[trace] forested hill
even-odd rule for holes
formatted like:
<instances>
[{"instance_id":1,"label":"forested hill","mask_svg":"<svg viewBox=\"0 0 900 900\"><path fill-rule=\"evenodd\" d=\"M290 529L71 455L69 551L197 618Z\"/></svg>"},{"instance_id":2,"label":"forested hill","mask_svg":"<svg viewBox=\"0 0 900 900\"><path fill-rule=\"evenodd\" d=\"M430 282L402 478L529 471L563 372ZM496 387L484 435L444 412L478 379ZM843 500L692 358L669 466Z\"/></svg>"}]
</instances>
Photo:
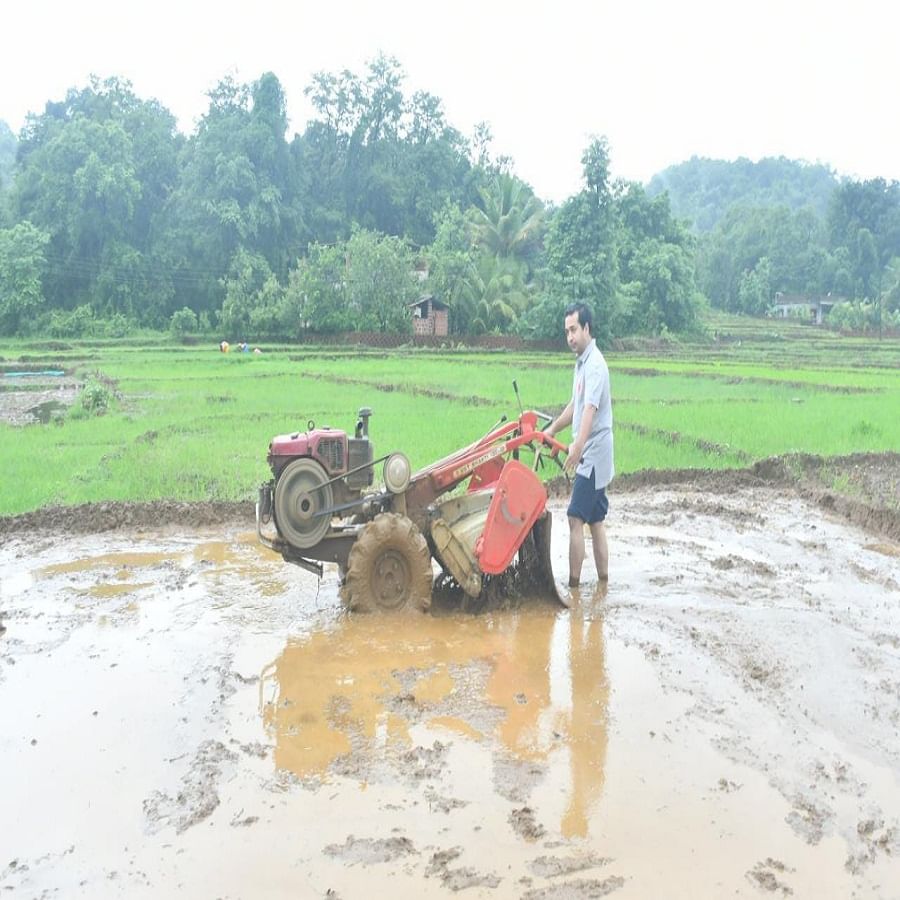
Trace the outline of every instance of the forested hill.
<instances>
[{"instance_id":1,"label":"forested hill","mask_svg":"<svg viewBox=\"0 0 900 900\"><path fill-rule=\"evenodd\" d=\"M743 157L733 161L693 157L688 161L671 166L654 176L646 189L651 197L668 191L672 211L679 218L690 220L697 232L707 232L715 228L732 204L763 207L786 206L794 211L808 206L822 219L826 217L831 196L839 182L834 172L825 165L807 163L782 157L768 157L755 162Z\"/></svg>"}]
</instances>

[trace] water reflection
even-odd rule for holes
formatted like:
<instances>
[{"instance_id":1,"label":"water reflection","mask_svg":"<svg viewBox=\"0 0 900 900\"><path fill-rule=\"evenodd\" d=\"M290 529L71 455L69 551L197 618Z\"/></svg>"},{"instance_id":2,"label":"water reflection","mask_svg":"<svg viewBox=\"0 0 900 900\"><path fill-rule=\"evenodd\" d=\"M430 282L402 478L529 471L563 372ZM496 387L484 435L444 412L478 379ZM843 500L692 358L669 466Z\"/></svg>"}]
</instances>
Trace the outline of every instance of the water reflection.
<instances>
[{"instance_id":1,"label":"water reflection","mask_svg":"<svg viewBox=\"0 0 900 900\"><path fill-rule=\"evenodd\" d=\"M569 803L561 824L561 830L565 836L585 836L587 832L587 814L602 792L607 744L607 715L609 695L609 686L606 672L602 620L585 618L573 613L569 618L569 651L572 679L572 699L568 738L572 789L569 795Z\"/></svg>"},{"instance_id":2,"label":"water reflection","mask_svg":"<svg viewBox=\"0 0 900 900\"><path fill-rule=\"evenodd\" d=\"M586 835L590 810L602 794L607 744L608 683L602 620L577 607L566 611L537 607L479 617L348 617L331 628L288 643L279 657L262 672L260 691L261 714L266 728L275 739L275 766L303 777L353 773L364 782L375 767L411 748L410 728L424 724L445 740L447 731L485 752L543 764L551 784L564 787L567 797L559 828L566 837Z\"/></svg>"}]
</instances>

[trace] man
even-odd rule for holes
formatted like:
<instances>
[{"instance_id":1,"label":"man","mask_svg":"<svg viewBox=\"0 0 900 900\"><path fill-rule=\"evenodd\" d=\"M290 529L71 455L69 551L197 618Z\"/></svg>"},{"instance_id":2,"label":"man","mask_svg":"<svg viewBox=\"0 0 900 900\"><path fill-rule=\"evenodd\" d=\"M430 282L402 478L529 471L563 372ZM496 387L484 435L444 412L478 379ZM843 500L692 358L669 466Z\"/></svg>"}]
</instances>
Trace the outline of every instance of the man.
<instances>
[{"instance_id":1,"label":"man","mask_svg":"<svg viewBox=\"0 0 900 900\"><path fill-rule=\"evenodd\" d=\"M579 586L585 554L584 525L590 526L595 564L602 587L608 580L608 548L605 524L608 508L606 488L614 476L611 397L608 367L592 335L592 313L585 304L575 303L565 309L565 333L568 344L577 357L574 372L572 398L561 414L545 431L552 436L571 424L573 437L565 464L566 470L575 472L575 480L567 513L570 528L569 567L569 587Z\"/></svg>"}]
</instances>

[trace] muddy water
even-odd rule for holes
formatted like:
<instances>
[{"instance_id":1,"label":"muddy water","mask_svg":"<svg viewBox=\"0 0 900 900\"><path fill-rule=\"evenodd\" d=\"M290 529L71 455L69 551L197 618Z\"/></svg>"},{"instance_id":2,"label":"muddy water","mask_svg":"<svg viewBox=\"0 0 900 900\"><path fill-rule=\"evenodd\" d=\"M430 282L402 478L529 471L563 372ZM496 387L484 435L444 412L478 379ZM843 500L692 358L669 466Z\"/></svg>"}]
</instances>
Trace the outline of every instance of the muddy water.
<instances>
[{"instance_id":1,"label":"muddy water","mask_svg":"<svg viewBox=\"0 0 900 900\"><path fill-rule=\"evenodd\" d=\"M0 887L14 896L119 897L431 897L458 890L484 897L709 897L732 896L897 897L900 880L900 567L896 546L829 520L794 497L745 489L725 498L680 488L618 497L610 527L613 581L607 597L590 584L567 595L569 610L536 603L484 615L349 617L340 610L335 571L319 581L259 548L248 531L128 533L8 542L0 548L0 712ZM564 511L555 508L554 567L564 577L566 552Z\"/></svg>"}]
</instances>

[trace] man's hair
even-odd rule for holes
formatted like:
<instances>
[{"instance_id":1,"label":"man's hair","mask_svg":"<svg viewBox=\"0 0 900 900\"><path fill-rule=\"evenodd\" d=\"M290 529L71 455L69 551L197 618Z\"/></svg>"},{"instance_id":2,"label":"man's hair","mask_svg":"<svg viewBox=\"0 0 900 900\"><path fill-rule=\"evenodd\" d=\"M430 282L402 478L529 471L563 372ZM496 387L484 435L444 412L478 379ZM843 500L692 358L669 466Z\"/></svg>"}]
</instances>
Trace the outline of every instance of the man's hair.
<instances>
[{"instance_id":1,"label":"man's hair","mask_svg":"<svg viewBox=\"0 0 900 900\"><path fill-rule=\"evenodd\" d=\"M583 303L578 302L569 304L565 310L565 318L577 313L579 325L583 328L587 326L592 335L593 332L593 319L591 311L589 307Z\"/></svg>"}]
</instances>

